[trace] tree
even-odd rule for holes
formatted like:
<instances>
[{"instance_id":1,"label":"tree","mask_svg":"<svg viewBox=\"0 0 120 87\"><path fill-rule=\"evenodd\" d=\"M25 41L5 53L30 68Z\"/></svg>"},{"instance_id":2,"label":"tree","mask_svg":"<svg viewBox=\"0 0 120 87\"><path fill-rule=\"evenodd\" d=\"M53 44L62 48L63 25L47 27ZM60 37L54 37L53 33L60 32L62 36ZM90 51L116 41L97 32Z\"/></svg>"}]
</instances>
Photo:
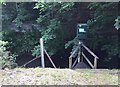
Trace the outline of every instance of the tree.
<instances>
[{"instance_id":1,"label":"tree","mask_svg":"<svg viewBox=\"0 0 120 87\"><path fill-rule=\"evenodd\" d=\"M4 26L3 25L4 31L4 40L10 42L9 45L8 49L12 51L14 54L14 52L18 54L22 52L28 51L32 50L35 45L36 45L35 49L36 51L36 46L39 50L39 42L39 38L42 36L44 40L45 44L45 47L51 55L52 55L65 49L65 43L70 40L74 38L76 33L76 26L78 22L82 22L86 21L87 16L85 17L82 16L82 14L87 14L82 11L85 10L81 8L83 4L84 8L85 7L88 5L85 3L75 3L71 2L67 3L59 3L61 2L51 3L53 2L47 3L37 2L35 7L34 6L34 4L36 3L6 3L6 4L3 9L3 24L7 24ZM34 21L36 20L39 25L39 27L38 29L30 29L30 27L28 31L22 27L28 21L33 21L32 25L33 23L37 23ZM14 29L9 26L10 24L14 25ZM37 37L34 35L34 30L35 30L37 36ZM37 52L33 50L33 54ZM10 10L12 10L15 12L10 12ZM36 38L35 40L31 39L32 38ZM33 32L30 33L29 31L31 31L33 31ZM20 32L15 32L15 31L19 31ZM35 14L39 14L39 18L38 15ZM11 8L7 8L10 7L11 5ZM34 9L32 9L33 7L34 7ZM21 32L24 31L26 32ZM39 13L38 11L39 9ZM22 41L22 45L21 43ZM31 10L28 10L29 9ZM36 19L37 18L37 21ZM59 47L60 46L62 47Z\"/></svg>"},{"instance_id":2,"label":"tree","mask_svg":"<svg viewBox=\"0 0 120 87\"><path fill-rule=\"evenodd\" d=\"M48 2L50 3L44 2L24 3L7 3L6 1L6 4L3 9L3 21L2 19L3 24L7 24L6 25L2 27L4 28L3 33L3 39L8 42L8 44L7 49L14 53L18 54L32 51L33 55L36 56L40 55L40 51L39 39L42 37L44 40L45 49L49 52L50 55L55 55L58 51L59 53L65 50L66 49L64 48L69 46L74 48L78 41L76 38L76 25L79 23L85 23L87 22L89 28L87 32L87 36L86 45L90 47L94 52L98 54L102 52L104 54L103 59L104 60L110 60L114 58L115 56L118 60L118 56L120 56L120 53L118 47L119 43L118 42L118 34L116 29L114 27L119 28L119 18L117 14L117 11L118 3L112 2L106 3L108 2L98 3L87 3L79 2L81 3L75 2ZM8 26L12 24L14 26ZM11 6L11 8L7 7ZM28 26L26 27L23 26Z\"/></svg>"},{"instance_id":3,"label":"tree","mask_svg":"<svg viewBox=\"0 0 120 87\"><path fill-rule=\"evenodd\" d=\"M114 21L116 18L118 14L117 15L118 11L118 3L113 2L109 3L105 3L107 2L103 3L90 3L88 7L89 7L90 10L94 10L93 11L91 16L93 17L89 20L88 21L89 29L88 38L89 36L88 41L89 43L90 41L89 45L95 50L93 51L97 51L99 48L99 51L103 52L105 55L104 54L104 59L102 60L106 60L109 61L114 58L118 59L118 55L119 57L120 55L118 48L118 43L119 45L118 38L118 32L115 28L114 25L115 21Z\"/></svg>"},{"instance_id":4,"label":"tree","mask_svg":"<svg viewBox=\"0 0 120 87\"><path fill-rule=\"evenodd\" d=\"M105 60L108 64L112 59L117 60L118 60L118 59L120 55L120 49L118 48L120 43L118 41L118 31L115 29L114 24L114 22L117 29L119 26L119 19L116 19L116 18L118 15L118 3L105 3L107 2L101 3L97 3L97 2L95 3L89 3L88 7L91 13L90 13L91 15L88 21L87 22L88 27L87 36L86 45L90 47L100 58L100 59L103 63ZM69 45L74 44L73 49L73 51L75 47L78 42L77 38L72 39L74 40L68 41L68 43L66 45L67 48ZM116 20L116 24L115 22Z\"/></svg>"},{"instance_id":5,"label":"tree","mask_svg":"<svg viewBox=\"0 0 120 87\"><path fill-rule=\"evenodd\" d=\"M41 35L38 29L39 27L35 21L37 17L37 14L39 14L37 10L33 10L34 4L36 3L30 3L32 2L25 3L21 2L21 3L10 2L6 2L6 5L3 5L2 17L2 21L3 27L2 26L3 40L4 40L9 42L7 46L7 50L9 50L13 53L19 55L22 53L28 52L32 52L31 51L36 44L38 43L40 42L38 42Z\"/></svg>"},{"instance_id":6,"label":"tree","mask_svg":"<svg viewBox=\"0 0 120 87\"><path fill-rule=\"evenodd\" d=\"M40 10L40 14L37 20L37 21L40 25L41 26L41 30L40 30L45 43L45 47L49 53L51 55L55 54L57 52L63 52L61 51L65 50L65 45L67 42L68 41L74 38L76 33L76 27L77 23L82 22L82 23L86 21L86 18L88 18L87 14L86 17L83 17L82 14L85 14L83 10L85 10L81 8L83 4L84 8L85 8L88 3L87 4L85 3L76 3L70 2L66 3L62 2L63 3L59 2L53 2L55 3L50 2L48 3L42 2L38 2L34 8ZM38 48L39 50L39 46L37 46ZM36 47L35 50L37 49Z\"/></svg>"}]
</instances>

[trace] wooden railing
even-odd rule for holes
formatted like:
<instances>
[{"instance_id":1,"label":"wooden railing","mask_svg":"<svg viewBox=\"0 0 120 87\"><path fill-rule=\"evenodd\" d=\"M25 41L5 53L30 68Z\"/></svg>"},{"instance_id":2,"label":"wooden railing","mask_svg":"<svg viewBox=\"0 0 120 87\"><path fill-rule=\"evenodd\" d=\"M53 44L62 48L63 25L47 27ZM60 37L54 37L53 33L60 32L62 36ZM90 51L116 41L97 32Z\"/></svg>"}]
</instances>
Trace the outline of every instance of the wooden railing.
<instances>
[{"instance_id":1,"label":"wooden railing","mask_svg":"<svg viewBox=\"0 0 120 87\"><path fill-rule=\"evenodd\" d=\"M69 68L73 68L77 62L78 59L78 62L83 62L83 59L85 59L88 63L92 69L96 69L97 68L97 61L99 58L86 46L82 42L79 42L79 45L76 47L76 49L73 51L73 53L70 55L70 57L69 57ZM87 58L87 56L84 54L83 49L84 49L94 57L94 64L89 60L89 58ZM72 58L74 54L77 52L77 49L79 52L78 52L78 55L72 66ZM79 49L79 50L78 49Z\"/></svg>"},{"instance_id":2,"label":"wooden railing","mask_svg":"<svg viewBox=\"0 0 120 87\"><path fill-rule=\"evenodd\" d=\"M93 65L87 57L86 57L84 53L82 53L82 54L87 61L90 65L92 68L96 69L97 67L97 60L99 59L98 56L97 56L86 46L82 43L82 47L86 49L94 58L94 63Z\"/></svg>"},{"instance_id":3,"label":"wooden railing","mask_svg":"<svg viewBox=\"0 0 120 87\"><path fill-rule=\"evenodd\" d=\"M19 67L24 67L35 60L39 58L41 59L41 63L43 68L45 68L44 53L47 55L47 56L49 60L55 69L56 67L54 63L47 52L43 45L43 40L44 39L40 38L40 47L41 55L34 58L21 66Z\"/></svg>"}]
</instances>

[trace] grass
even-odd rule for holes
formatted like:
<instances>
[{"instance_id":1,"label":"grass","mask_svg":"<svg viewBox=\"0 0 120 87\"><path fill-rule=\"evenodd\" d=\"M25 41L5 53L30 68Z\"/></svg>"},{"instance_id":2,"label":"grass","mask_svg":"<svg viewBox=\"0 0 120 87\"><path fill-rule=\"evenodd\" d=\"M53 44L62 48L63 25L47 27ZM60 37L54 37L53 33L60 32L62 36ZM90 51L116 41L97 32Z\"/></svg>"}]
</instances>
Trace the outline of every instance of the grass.
<instances>
[{"instance_id":1,"label":"grass","mask_svg":"<svg viewBox=\"0 0 120 87\"><path fill-rule=\"evenodd\" d=\"M16 69L8 70L0 70L0 72L2 76L0 76L0 81L1 81L0 85L118 85L118 70L112 70L104 69L106 70L100 69L102 70L98 69L95 70L91 69L80 69L76 70L66 69L60 69L44 68L46 69L40 68L14 68Z\"/></svg>"}]
</instances>

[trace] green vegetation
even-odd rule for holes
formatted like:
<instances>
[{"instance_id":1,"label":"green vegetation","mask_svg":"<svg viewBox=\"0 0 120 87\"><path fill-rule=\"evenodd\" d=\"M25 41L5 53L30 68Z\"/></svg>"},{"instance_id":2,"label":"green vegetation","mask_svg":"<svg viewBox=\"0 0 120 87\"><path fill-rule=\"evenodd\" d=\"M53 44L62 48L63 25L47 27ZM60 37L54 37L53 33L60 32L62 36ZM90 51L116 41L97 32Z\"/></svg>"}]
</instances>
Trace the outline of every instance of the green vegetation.
<instances>
[{"instance_id":1,"label":"green vegetation","mask_svg":"<svg viewBox=\"0 0 120 87\"><path fill-rule=\"evenodd\" d=\"M0 68L6 68L4 67L12 68L16 67L15 60L16 56L12 54L8 51L6 51L6 47L5 47L7 43L8 42L5 42L1 40L0 41Z\"/></svg>"},{"instance_id":2,"label":"green vegetation","mask_svg":"<svg viewBox=\"0 0 120 87\"><path fill-rule=\"evenodd\" d=\"M117 30L120 28L120 16L119 16L115 19L116 23L114 25Z\"/></svg>"},{"instance_id":3,"label":"green vegetation","mask_svg":"<svg viewBox=\"0 0 120 87\"><path fill-rule=\"evenodd\" d=\"M120 26L118 12L118 3L116 2L106 2L100 3L94 2L96 3L70 2L48 2L50 3L42 2L22 2L18 3L12 2L6 2L3 6L2 11L2 15L3 31L2 29L3 37L3 41L8 42L6 46L7 50L11 52L11 53L20 56L18 55L24 54L29 52L30 53L34 55L32 56L36 56L40 55L40 51L39 40L41 37L45 40L44 41L45 48L50 55L55 55L73 47L73 51L78 41L76 38L76 25L79 23L87 23L89 30L88 28L87 34L87 38L85 42L88 47L93 50L96 54L101 54L97 56L100 56L103 63L106 59L105 65L107 63L112 63L111 60L114 59L118 60L120 56L120 50L118 47L120 44L120 42L118 42L118 31ZM119 68L116 66L114 66L114 68ZM112 66L106 66L110 68Z\"/></svg>"},{"instance_id":4,"label":"green vegetation","mask_svg":"<svg viewBox=\"0 0 120 87\"><path fill-rule=\"evenodd\" d=\"M95 2L94 3L90 2L87 3L83 2L16 2L6 2L2 4L2 31L0 31L0 68L5 69L3 70L0 69L0 73L3 75L0 78L0 86L4 84L5 85L118 85L118 70L98 69L84 69L76 70L68 69L36 68L14 68L17 66L16 62L16 58L20 58L22 59L22 55L32 54L30 56L40 56L40 45L39 41L41 37L44 39L44 46L48 53L55 58L61 58L60 60L67 57L75 48L79 41L76 35L77 23L87 23L88 27L87 34L87 39L83 42L99 57L98 64L99 68L120 68L117 64L120 57L120 43L118 40L118 33L120 26L120 16L118 16L118 2L103 2L99 3ZM23 61L21 63L27 59L26 57L23 57ZM0 2L2 2L5 0L1 0ZM7 69L9 68L13 68L15 69ZM57 60L59 61L59 59L54 59ZM47 62L49 61L44 61Z\"/></svg>"},{"instance_id":5,"label":"green vegetation","mask_svg":"<svg viewBox=\"0 0 120 87\"><path fill-rule=\"evenodd\" d=\"M93 12L96 12L92 15L92 19L88 20L89 29L88 42L92 42L90 44L93 49L97 50L99 47L99 51L105 51L105 52L107 56L105 56L106 58L106 60L110 60L110 59L114 57L112 56L118 56L118 55L120 56L119 52L118 51L118 35L117 31L118 32L114 27L115 20L118 14L117 12L118 10L118 3L90 3L88 7L92 10L96 10ZM89 38L90 37L92 38Z\"/></svg>"},{"instance_id":6,"label":"green vegetation","mask_svg":"<svg viewBox=\"0 0 120 87\"><path fill-rule=\"evenodd\" d=\"M35 26L37 26L34 20L35 20L35 16L36 12L34 11L32 11L33 7L31 6L34 6L34 3L6 3L6 5L3 5L3 17L2 21L3 19L3 24L6 24L4 25L3 26L3 40L10 42L8 43L8 47L7 48L13 53L19 55L22 53L29 52L33 49L36 44L39 44L39 42L38 42L41 35L38 29L37 31L37 28L39 28ZM30 12L28 9L32 9L31 10ZM12 8L9 8L10 7ZM13 11L10 11L11 10Z\"/></svg>"}]
</instances>

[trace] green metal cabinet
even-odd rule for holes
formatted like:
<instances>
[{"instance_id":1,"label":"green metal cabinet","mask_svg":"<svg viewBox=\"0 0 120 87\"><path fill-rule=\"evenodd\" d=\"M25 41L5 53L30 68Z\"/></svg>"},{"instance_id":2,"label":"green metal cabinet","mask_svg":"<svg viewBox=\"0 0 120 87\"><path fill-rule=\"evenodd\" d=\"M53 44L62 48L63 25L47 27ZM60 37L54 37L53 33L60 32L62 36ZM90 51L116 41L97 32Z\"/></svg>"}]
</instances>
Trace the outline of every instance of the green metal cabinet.
<instances>
[{"instance_id":1,"label":"green metal cabinet","mask_svg":"<svg viewBox=\"0 0 120 87\"><path fill-rule=\"evenodd\" d=\"M87 30L87 24L77 24L77 37L79 40L83 40L87 38L87 34L86 36Z\"/></svg>"}]
</instances>

